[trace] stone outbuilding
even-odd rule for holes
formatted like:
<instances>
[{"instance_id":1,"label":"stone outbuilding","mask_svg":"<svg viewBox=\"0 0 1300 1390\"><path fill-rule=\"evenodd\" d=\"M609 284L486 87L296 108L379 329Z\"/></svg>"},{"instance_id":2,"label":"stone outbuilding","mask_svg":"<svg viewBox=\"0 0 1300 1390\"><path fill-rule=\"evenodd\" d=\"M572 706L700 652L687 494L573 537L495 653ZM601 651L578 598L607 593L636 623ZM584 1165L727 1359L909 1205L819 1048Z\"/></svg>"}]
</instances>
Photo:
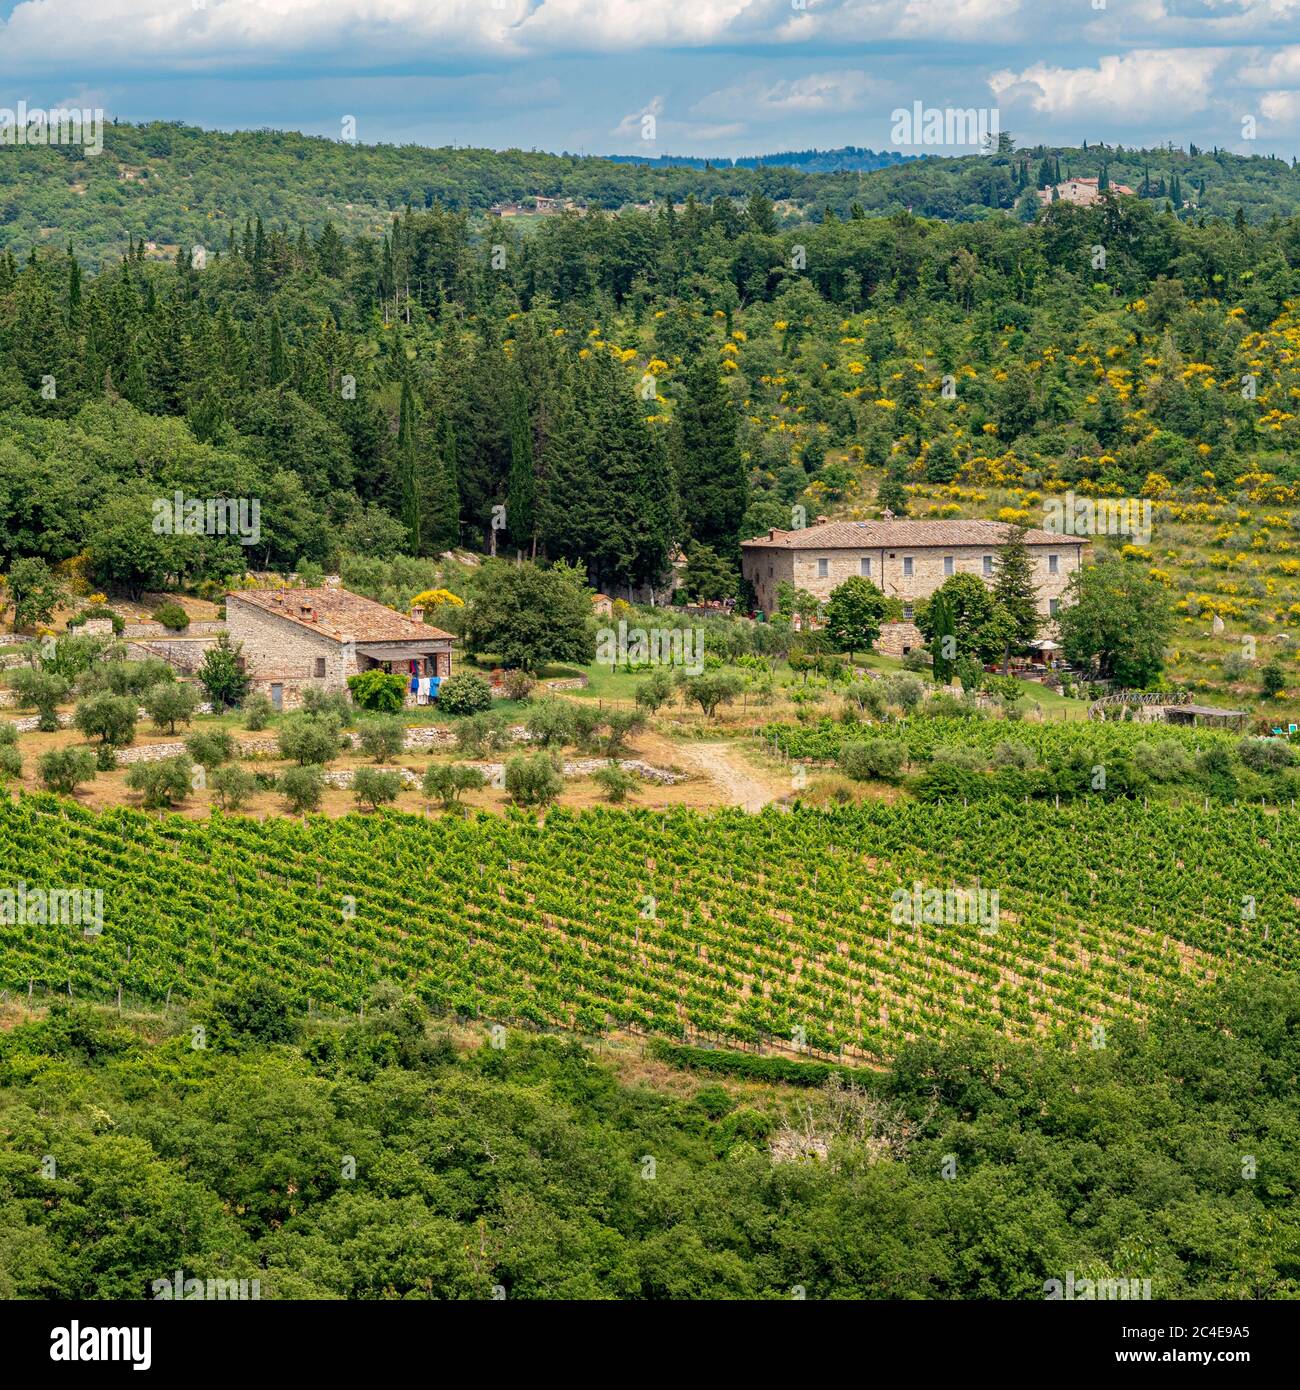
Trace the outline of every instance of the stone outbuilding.
<instances>
[{"instance_id":1,"label":"stone outbuilding","mask_svg":"<svg viewBox=\"0 0 1300 1390\"><path fill-rule=\"evenodd\" d=\"M226 597L226 627L232 642L239 644L241 658L255 688L264 691L278 710L300 705L303 691L312 686L325 690L345 690L348 676L376 667L408 678L407 705L421 704L436 696L439 681L451 674L452 635L423 622L423 608L413 607L409 618L384 605L338 587L235 591Z\"/></svg>"}]
</instances>

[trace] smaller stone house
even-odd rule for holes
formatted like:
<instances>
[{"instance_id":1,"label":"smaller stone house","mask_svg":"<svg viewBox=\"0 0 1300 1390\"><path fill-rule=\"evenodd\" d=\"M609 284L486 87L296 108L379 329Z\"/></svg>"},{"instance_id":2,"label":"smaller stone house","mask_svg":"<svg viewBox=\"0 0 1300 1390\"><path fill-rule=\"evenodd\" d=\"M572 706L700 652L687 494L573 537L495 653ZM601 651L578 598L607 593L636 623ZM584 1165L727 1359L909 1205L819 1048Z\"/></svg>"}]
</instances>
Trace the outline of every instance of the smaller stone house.
<instances>
[{"instance_id":1,"label":"smaller stone house","mask_svg":"<svg viewBox=\"0 0 1300 1390\"><path fill-rule=\"evenodd\" d=\"M414 607L409 618L388 607L338 587L242 591L229 593L226 598L227 630L233 643L237 643L254 687L268 694L276 708L293 708L302 702L302 691L312 686L326 690L344 690L349 675L377 667L408 678L407 705L425 703L436 694L437 682L451 673L452 635L423 622L423 608Z\"/></svg>"}]
</instances>

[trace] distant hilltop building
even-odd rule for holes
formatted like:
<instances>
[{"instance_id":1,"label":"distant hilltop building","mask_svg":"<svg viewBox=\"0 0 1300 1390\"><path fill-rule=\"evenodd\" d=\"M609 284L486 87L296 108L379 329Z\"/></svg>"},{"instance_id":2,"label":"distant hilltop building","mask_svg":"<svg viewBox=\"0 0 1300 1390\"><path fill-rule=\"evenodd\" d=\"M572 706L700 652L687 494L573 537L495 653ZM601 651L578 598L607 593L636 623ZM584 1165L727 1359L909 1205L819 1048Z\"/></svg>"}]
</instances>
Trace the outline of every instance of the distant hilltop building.
<instances>
[{"instance_id":1,"label":"distant hilltop building","mask_svg":"<svg viewBox=\"0 0 1300 1390\"><path fill-rule=\"evenodd\" d=\"M585 213L585 207L578 205L573 198L537 195L525 203L510 202L495 203L489 210L489 215L500 217L513 217L530 214L548 216L568 212Z\"/></svg>"},{"instance_id":2,"label":"distant hilltop building","mask_svg":"<svg viewBox=\"0 0 1300 1390\"><path fill-rule=\"evenodd\" d=\"M1042 188L1037 194L1040 204L1046 205L1058 200L1081 206L1090 206L1100 201L1104 192L1109 191L1119 195L1134 196L1136 191L1124 184L1110 183L1108 190L1100 189L1098 177L1077 177Z\"/></svg>"}]
</instances>

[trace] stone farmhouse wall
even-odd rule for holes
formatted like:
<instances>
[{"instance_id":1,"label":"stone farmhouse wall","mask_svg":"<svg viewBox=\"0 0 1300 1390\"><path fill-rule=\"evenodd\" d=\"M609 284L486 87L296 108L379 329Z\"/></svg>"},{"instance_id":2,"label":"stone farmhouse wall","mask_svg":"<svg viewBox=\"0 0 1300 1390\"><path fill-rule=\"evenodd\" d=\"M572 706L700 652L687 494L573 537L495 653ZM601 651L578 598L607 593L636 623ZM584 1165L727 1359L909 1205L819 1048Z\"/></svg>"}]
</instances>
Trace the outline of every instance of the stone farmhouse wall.
<instances>
[{"instance_id":1,"label":"stone farmhouse wall","mask_svg":"<svg viewBox=\"0 0 1300 1390\"><path fill-rule=\"evenodd\" d=\"M991 563L997 552L996 545L932 546L807 549L763 548L744 552L743 572L754 588L761 608L769 613L775 610L777 587L783 580L824 600L846 579L863 575L862 561L870 561L869 579L886 594L908 605L927 598L953 574L974 574L991 583L993 578L985 573L985 558ZM1063 597L1071 575L1080 567L1081 545L1064 536L1059 547L1034 545L1028 548L1035 564L1035 580L1039 590L1039 612L1049 617L1052 600ZM1050 573L1049 555L1057 556L1058 573ZM904 574L906 558L912 559L912 574ZM819 560L826 560L827 574L819 575ZM945 562L951 558L951 573Z\"/></svg>"},{"instance_id":2,"label":"stone farmhouse wall","mask_svg":"<svg viewBox=\"0 0 1300 1390\"><path fill-rule=\"evenodd\" d=\"M355 644L336 642L324 634L242 603L236 595L228 597L226 628L232 642L239 644L254 688L269 694L272 684L283 686L283 707L289 710L302 704L302 690L312 685L331 690L345 688L347 676L358 671ZM319 661L324 661L323 674L317 674Z\"/></svg>"},{"instance_id":3,"label":"stone farmhouse wall","mask_svg":"<svg viewBox=\"0 0 1300 1390\"><path fill-rule=\"evenodd\" d=\"M913 622L883 622L879 636L874 645L876 650L884 654L900 658L910 651L924 646L924 639L919 629Z\"/></svg>"}]
</instances>

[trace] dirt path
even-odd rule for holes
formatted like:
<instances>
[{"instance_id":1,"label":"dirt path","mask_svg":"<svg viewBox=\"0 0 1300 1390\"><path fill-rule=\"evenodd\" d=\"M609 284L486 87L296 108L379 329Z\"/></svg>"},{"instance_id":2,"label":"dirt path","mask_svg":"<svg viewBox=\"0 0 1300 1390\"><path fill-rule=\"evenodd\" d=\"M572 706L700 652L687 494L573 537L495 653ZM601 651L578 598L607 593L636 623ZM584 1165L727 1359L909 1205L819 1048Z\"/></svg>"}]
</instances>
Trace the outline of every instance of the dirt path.
<instances>
[{"instance_id":1,"label":"dirt path","mask_svg":"<svg viewBox=\"0 0 1300 1390\"><path fill-rule=\"evenodd\" d=\"M725 742L692 743L683 742L676 746L678 760L707 776L718 788L725 804L740 806L747 811L756 812L785 793L786 789L767 779L748 763L734 746Z\"/></svg>"}]
</instances>

